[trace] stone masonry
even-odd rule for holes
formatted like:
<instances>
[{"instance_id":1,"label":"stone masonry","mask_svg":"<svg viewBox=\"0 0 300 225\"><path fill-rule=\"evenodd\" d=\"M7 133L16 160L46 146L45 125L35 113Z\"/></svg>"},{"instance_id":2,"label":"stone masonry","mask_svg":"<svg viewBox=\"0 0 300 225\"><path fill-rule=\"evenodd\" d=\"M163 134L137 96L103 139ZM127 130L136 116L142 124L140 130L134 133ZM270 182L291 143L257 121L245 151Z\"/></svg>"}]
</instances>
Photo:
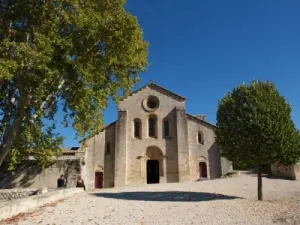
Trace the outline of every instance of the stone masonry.
<instances>
[{"instance_id":1,"label":"stone masonry","mask_svg":"<svg viewBox=\"0 0 300 225\"><path fill-rule=\"evenodd\" d=\"M138 185L149 183L163 183L193 181L200 179L211 179L218 178L232 169L231 163L220 155L219 147L215 140L215 126L209 123L205 120L205 116L193 116L186 113L185 106L185 98L169 91L164 88L153 83L149 83L119 103L118 108L118 120L102 129L99 133L87 138L81 142L81 150L85 151L85 164L82 174L88 189L92 189L99 186L106 188L112 187ZM102 179L95 175L97 172L102 174Z\"/></svg>"}]
</instances>

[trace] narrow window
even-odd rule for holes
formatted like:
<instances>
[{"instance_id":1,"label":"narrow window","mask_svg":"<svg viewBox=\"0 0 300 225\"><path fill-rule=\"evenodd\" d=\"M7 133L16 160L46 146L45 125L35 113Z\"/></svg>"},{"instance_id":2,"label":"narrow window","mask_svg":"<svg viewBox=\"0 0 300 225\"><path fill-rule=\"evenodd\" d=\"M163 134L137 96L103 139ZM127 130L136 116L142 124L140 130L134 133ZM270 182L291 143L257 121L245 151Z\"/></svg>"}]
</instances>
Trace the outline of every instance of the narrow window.
<instances>
[{"instance_id":1,"label":"narrow window","mask_svg":"<svg viewBox=\"0 0 300 225\"><path fill-rule=\"evenodd\" d=\"M134 137L137 138L141 138L141 121L139 119L135 119L134 122Z\"/></svg>"},{"instance_id":2,"label":"narrow window","mask_svg":"<svg viewBox=\"0 0 300 225\"><path fill-rule=\"evenodd\" d=\"M156 132L157 122L157 118L154 116L150 116L148 120L148 133L149 137L156 137Z\"/></svg>"},{"instance_id":3,"label":"narrow window","mask_svg":"<svg viewBox=\"0 0 300 225\"><path fill-rule=\"evenodd\" d=\"M109 142L107 143L106 144L105 154L110 154L110 143Z\"/></svg>"},{"instance_id":4,"label":"narrow window","mask_svg":"<svg viewBox=\"0 0 300 225\"><path fill-rule=\"evenodd\" d=\"M170 135L169 125L169 121L164 121L163 124L163 131L164 137L169 137Z\"/></svg>"},{"instance_id":5,"label":"narrow window","mask_svg":"<svg viewBox=\"0 0 300 225\"><path fill-rule=\"evenodd\" d=\"M201 131L199 131L198 134L198 144L204 144L204 142L203 135Z\"/></svg>"}]
</instances>

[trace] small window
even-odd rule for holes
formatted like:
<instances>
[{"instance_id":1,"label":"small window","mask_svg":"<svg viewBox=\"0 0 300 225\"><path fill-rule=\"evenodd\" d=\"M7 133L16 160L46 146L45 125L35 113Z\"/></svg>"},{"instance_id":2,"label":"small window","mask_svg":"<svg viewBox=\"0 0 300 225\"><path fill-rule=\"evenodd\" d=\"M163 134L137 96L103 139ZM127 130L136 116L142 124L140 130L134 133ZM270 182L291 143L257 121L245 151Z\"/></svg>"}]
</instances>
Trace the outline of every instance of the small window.
<instances>
[{"instance_id":1,"label":"small window","mask_svg":"<svg viewBox=\"0 0 300 225\"><path fill-rule=\"evenodd\" d=\"M106 144L105 154L110 154L110 143L109 142L107 143Z\"/></svg>"},{"instance_id":2,"label":"small window","mask_svg":"<svg viewBox=\"0 0 300 225\"><path fill-rule=\"evenodd\" d=\"M139 119L135 119L134 122L134 137L137 138L141 138L141 121Z\"/></svg>"},{"instance_id":3,"label":"small window","mask_svg":"<svg viewBox=\"0 0 300 225\"><path fill-rule=\"evenodd\" d=\"M198 133L198 144L204 144L203 134L200 130Z\"/></svg>"},{"instance_id":4,"label":"small window","mask_svg":"<svg viewBox=\"0 0 300 225\"><path fill-rule=\"evenodd\" d=\"M149 137L156 137L156 132L157 122L157 118L154 116L150 116L148 120L148 133Z\"/></svg>"},{"instance_id":5,"label":"small window","mask_svg":"<svg viewBox=\"0 0 300 225\"><path fill-rule=\"evenodd\" d=\"M169 121L164 121L163 124L163 133L164 137L169 137L170 136L170 132Z\"/></svg>"}]
</instances>

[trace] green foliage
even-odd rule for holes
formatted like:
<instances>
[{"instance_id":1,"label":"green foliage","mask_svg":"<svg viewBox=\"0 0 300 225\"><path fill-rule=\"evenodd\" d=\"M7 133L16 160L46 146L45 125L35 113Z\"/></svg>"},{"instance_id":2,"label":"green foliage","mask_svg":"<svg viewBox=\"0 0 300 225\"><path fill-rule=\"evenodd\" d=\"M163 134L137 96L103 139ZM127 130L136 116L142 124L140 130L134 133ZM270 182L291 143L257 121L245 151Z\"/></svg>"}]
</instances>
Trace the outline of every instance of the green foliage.
<instances>
[{"instance_id":1,"label":"green foliage","mask_svg":"<svg viewBox=\"0 0 300 225\"><path fill-rule=\"evenodd\" d=\"M71 122L78 136L90 135L98 131L103 120L103 111L107 106L108 97L112 97L117 102L120 98L119 92L127 95L133 86L138 80L139 74L147 68L147 55L148 43L143 40L143 35L136 18L124 10L125 0L106 0L102 1L90 0L72 0L58 1L14 0L10 6L1 10L0 27L0 146L0 166L7 152L14 148L10 155L12 164L30 154L34 154L43 164L54 154L58 152L58 147L62 142L62 138L53 133L53 127L46 126L44 119L52 121L58 107L62 107L65 114L64 117L66 126Z\"/></svg>"},{"instance_id":2,"label":"green foliage","mask_svg":"<svg viewBox=\"0 0 300 225\"><path fill-rule=\"evenodd\" d=\"M244 166L262 165L278 163L287 165L292 164L298 161L300 157L300 139L297 131L291 118L291 107L279 93L273 84L269 82L254 81L249 85L243 84L233 89L232 93L228 93L220 100L217 113L217 125L216 136L221 148L221 154L230 160Z\"/></svg>"}]
</instances>

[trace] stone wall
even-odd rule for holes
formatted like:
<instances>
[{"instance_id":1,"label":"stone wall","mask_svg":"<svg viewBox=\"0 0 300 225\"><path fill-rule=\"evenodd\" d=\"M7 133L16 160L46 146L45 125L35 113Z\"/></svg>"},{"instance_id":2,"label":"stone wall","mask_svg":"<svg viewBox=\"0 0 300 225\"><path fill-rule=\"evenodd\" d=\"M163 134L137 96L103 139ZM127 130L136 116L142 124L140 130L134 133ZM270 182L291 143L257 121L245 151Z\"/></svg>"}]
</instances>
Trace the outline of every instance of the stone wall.
<instances>
[{"instance_id":1,"label":"stone wall","mask_svg":"<svg viewBox=\"0 0 300 225\"><path fill-rule=\"evenodd\" d=\"M114 187L114 173L115 163L114 165L115 159L115 124L114 124L105 129L105 137L104 156L104 188L109 188Z\"/></svg>"},{"instance_id":2,"label":"stone wall","mask_svg":"<svg viewBox=\"0 0 300 225\"><path fill-rule=\"evenodd\" d=\"M40 194L44 191L41 190L36 188L31 188L27 189L1 189L0 192L0 202L3 201L9 201L11 200L24 198L26 197L35 195Z\"/></svg>"},{"instance_id":3,"label":"stone wall","mask_svg":"<svg viewBox=\"0 0 300 225\"><path fill-rule=\"evenodd\" d=\"M47 193L26 197L21 199L17 199L3 202L1 203L0 201L0 224L2 224L3 220L17 215L21 213L30 212L34 211L37 208L50 203L55 202L59 200L64 199L78 193L84 192L82 188L64 188L62 189L57 189L53 191Z\"/></svg>"},{"instance_id":4,"label":"stone wall","mask_svg":"<svg viewBox=\"0 0 300 225\"><path fill-rule=\"evenodd\" d=\"M205 162L207 166L207 174L209 179L219 178L221 175L231 171L231 164L225 159L221 158L219 148L215 140L214 126L204 121L189 115L185 111L185 99L180 97L147 87L133 94L118 105L118 118L116 122L110 125L98 134L86 140L85 154L84 179L89 190L94 188L95 172L98 171L103 172L104 178L104 188L131 185L147 184L147 160L151 159L159 161L160 179L160 183L189 181L193 181L199 179L199 162ZM157 117L156 126L155 137L149 137L148 132L148 120L150 116ZM159 101L159 107L152 110L145 106L145 100L150 96L155 96ZM140 137L134 137L134 121L140 121L141 127ZM169 122L169 137L164 137L163 130L163 125L166 120ZM198 132L201 132L203 139L203 143L198 143ZM106 152L108 143L110 148L110 152Z\"/></svg>"},{"instance_id":5,"label":"stone wall","mask_svg":"<svg viewBox=\"0 0 300 225\"><path fill-rule=\"evenodd\" d=\"M116 148L116 154L120 154L122 153L117 151L124 151L126 155L121 158L116 156L116 168L119 162L120 161L124 162L124 158L126 161L126 165L125 169L121 170L123 177L126 173L125 185L131 185L146 184L146 163L147 159L145 155L148 148L155 146L162 152L163 156L161 169L163 172L160 177L160 183L173 182L178 182L178 159L177 136L176 113L175 108L177 107L183 109L185 108L185 101L181 100L180 101L165 94L148 87L134 94L120 104L119 109L126 112L126 120L118 121L119 124L117 130L124 126L124 131L119 131L117 135L119 134L126 138L126 140L122 139L123 147ZM142 106L142 103L147 97L153 95L159 99L159 106L154 112L146 112ZM156 137L154 138L148 136L148 119L150 115L155 115L157 118L157 124ZM135 119L139 119L141 122L141 138L135 138L134 135L133 123ZM163 120L168 120L170 124L170 137L167 138L163 137ZM126 136L123 134L126 129ZM115 183L117 187L120 184Z\"/></svg>"},{"instance_id":6,"label":"stone wall","mask_svg":"<svg viewBox=\"0 0 300 225\"><path fill-rule=\"evenodd\" d=\"M83 145L86 145L80 147L85 149L84 164L82 168L82 177L85 182L86 188L88 190L92 189L94 188L95 170L96 161L95 156L95 149L94 151L95 145L95 141L96 137L95 135L94 137L87 139ZM101 136L102 136L103 133L101 133L96 136Z\"/></svg>"},{"instance_id":7,"label":"stone wall","mask_svg":"<svg viewBox=\"0 0 300 225\"><path fill-rule=\"evenodd\" d=\"M188 122L189 130L189 137L190 159L190 165L191 169L190 172L192 181L199 178L199 162L206 162L207 166L207 175L209 179L219 178L223 175L228 173L232 171L232 163L225 158L221 157L220 152L219 146L215 139L215 132L213 126L202 121L197 120L191 116L188 116L189 120ZM198 133L200 132L203 141L198 144Z\"/></svg>"},{"instance_id":8,"label":"stone wall","mask_svg":"<svg viewBox=\"0 0 300 225\"><path fill-rule=\"evenodd\" d=\"M189 151L188 128L187 122L188 124L188 122L185 110L184 108L176 108L176 115L177 135L177 142L178 162L178 170L179 182L189 181L190 180L190 176Z\"/></svg>"},{"instance_id":9,"label":"stone wall","mask_svg":"<svg viewBox=\"0 0 300 225\"><path fill-rule=\"evenodd\" d=\"M127 169L126 165L127 161L126 162L127 156L127 143L128 125L127 127L128 120L127 111L123 110L121 112L121 109L118 113L118 120L116 124L115 141L116 139L115 148L115 155L114 159L115 163L114 172L114 185L118 187L119 186L124 186L126 183L126 177Z\"/></svg>"},{"instance_id":10,"label":"stone wall","mask_svg":"<svg viewBox=\"0 0 300 225\"><path fill-rule=\"evenodd\" d=\"M0 189L7 188L57 188L57 180L62 173L68 181L67 187L75 187L78 178L81 174L81 163L80 159L75 159L71 160L65 159L61 160L58 158L52 165L48 167L43 170L33 161L25 163L18 169L14 173L2 171L0 177Z\"/></svg>"},{"instance_id":11,"label":"stone wall","mask_svg":"<svg viewBox=\"0 0 300 225\"><path fill-rule=\"evenodd\" d=\"M84 146L80 146L85 150L84 162L85 161L83 168L82 176L85 181L86 187L89 190L93 190L95 187L95 173L99 172L103 173L103 182L102 184L104 188L114 187L114 176L115 144L115 124L113 124L94 136L86 140Z\"/></svg>"},{"instance_id":12,"label":"stone wall","mask_svg":"<svg viewBox=\"0 0 300 225\"><path fill-rule=\"evenodd\" d=\"M281 177L284 178L294 180L300 180L300 163L297 164L288 166L278 164L274 165L271 166L271 172L273 176Z\"/></svg>"},{"instance_id":13,"label":"stone wall","mask_svg":"<svg viewBox=\"0 0 300 225\"><path fill-rule=\"evenodd\" d=\"M225 158L221 157L221 161L222 175L226 175L225 174L233 172L233 167L232 162Z\"/></svg>"}]
</instances>

